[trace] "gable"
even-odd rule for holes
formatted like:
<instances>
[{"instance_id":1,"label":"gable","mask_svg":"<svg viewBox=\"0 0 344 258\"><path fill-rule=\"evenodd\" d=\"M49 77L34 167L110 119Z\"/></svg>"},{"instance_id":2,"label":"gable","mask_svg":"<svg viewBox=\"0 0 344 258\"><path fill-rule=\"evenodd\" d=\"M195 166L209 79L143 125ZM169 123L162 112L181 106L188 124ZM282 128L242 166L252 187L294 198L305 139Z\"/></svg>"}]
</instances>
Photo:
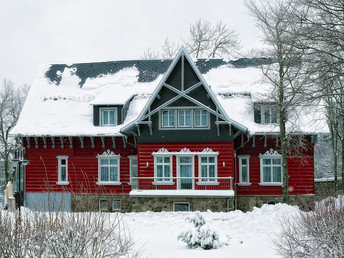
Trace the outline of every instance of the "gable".
<instances>
[{"instance_id":1,"label":"gable","mask_svg":"<svg viewBox=\"0 0 344 258\"><path fill-rule=\"evenodd\" d=\"M233 125L236 131L246 132L246 128L229 119L215 96L197 68L184 48L182 47L162 79L146 105L135 122L126 126L121 130L126 133L136 126L137 134L140 135L140 126L149 126L152 135L152 118L157 119L156 114L165 108L182 106L193 107L205 110L214 118L213 121L216 124L218 135L220 131L220 127L228 127L228 132L230 136L233 132L232 127Z\"/></svg>"}]
</instances>

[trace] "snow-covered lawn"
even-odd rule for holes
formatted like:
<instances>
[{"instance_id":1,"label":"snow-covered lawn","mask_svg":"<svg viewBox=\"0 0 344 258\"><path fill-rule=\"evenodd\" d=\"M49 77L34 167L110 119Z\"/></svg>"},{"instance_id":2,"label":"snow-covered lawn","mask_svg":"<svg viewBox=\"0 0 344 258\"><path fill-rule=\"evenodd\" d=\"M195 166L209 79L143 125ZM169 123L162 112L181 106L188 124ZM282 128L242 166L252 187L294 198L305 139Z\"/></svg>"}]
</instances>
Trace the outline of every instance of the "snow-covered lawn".
<instances>
[{"instance_id":1,"label":"snow-covered lawn","mask_svg":"<svg viewBox=\"0 0 344 258\"><path fill-rule=\"evenodd\" d=\"M290 215L298 211L297 207L284 204L279 204L275 205L265 205L260 208L256 208L251 212L244 213L240 211L214 213L216 212L201 212L210 227L218 232L222 241L228 241L228 245L222 247L214 250L192 249L187 248L186 244L178 241L176 236L192 225L185 220L193 212L164 212L158 213L154 212L132 213L127 213L123 215L123 220L127 225L137 245L142 247L144 257L229 257L278 257L272 245L271 240L279 231L280 218Z\"/></svg>"}]
</instances>

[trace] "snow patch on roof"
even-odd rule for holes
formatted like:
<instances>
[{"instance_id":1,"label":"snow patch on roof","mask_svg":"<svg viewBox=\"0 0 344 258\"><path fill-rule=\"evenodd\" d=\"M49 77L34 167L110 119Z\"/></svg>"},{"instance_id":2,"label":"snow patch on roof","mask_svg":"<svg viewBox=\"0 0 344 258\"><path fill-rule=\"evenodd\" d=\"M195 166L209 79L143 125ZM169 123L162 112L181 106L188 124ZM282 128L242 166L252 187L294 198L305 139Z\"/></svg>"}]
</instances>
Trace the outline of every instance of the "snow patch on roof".
<instances>
[{"instance_id":1,"label":"snow patch on roof","mask_svg":"<svg viewBox=\"0 0 344 258\"><path fill-rule=\"evenodd\" d=\"M46 135L51 136L68 135L72 136L83 135L121 135L120 130L122 126L136 118L141 110L143 105L147 102L149 94L153 91L162 76L160 75L155 81L140 83L138 81L138 70L134 67L123 69L114 74L105 75L95 78L87 79L83 87L79 86L80 79L75 73L75 68L65 68L61 75L62 79L59 85L49 82L45 76L46 72L50 66L42 66L35 80L25 103L16 127L12 130L11 134L16 134L32 136L37 136ZM93 105L98 104L124 105L133 95L137 95L132 101L129 106L128 115L125 120L124 124L112 127L93 126Z\"/></svg>"},{"instance_id":2,"label":"snow patch on roof","mask_svg":"<svg viewBox=\"0 0 344 258\"><path fill-rule=\"evenodd\" d=\"M51 82L45 75L51 66L41 66L37 76L31 88L18 122L10 134L28 136L40 136L44 135L51 136L67 135L71 136L82 135L121 135L120 129L132 122L137 118L162 78L163 74L158 75L155 80L146 82L139 81L139 69L134 65L119 70L115 73L102 74L94 78L88 76L81 88L81 80L77 75L77 67L65 67L63 71L59 73L61 80L59 84ZM246 127L251 134L268 133L278 133L279 127L271 124L265 125L254 123L253 102L266 101L267 96L272 93L272 86L264 82L260 67L253 67L237 68L229 64L225 64L209 70L203 76L209 85L230 119ZM326 123L325 110L321 103L315 103L311 106L295 108L295 112L291 112L291 123L286 124L289 132L313 133L328 133L328 127ZM129 104L127 115L123 124L112 127L93 126L93 105L124 105Z\"/></svg>"}]
</instances>

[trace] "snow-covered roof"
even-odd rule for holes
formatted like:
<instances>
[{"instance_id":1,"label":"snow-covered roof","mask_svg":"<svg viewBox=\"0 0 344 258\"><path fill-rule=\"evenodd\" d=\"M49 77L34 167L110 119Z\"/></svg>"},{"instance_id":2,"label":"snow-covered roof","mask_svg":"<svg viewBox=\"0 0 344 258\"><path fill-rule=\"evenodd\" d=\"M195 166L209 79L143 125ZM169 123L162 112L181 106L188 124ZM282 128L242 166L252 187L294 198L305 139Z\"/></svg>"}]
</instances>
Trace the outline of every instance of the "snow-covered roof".
<instances>
[{"instance_id":1,"label":"snow-covered roof","mask_svg":"<svg viewBox=\"0 0 344 258\"><path fill-rule=\"evenodd\" d=\"M64 64L41 66L36 78L33 83L19 119L16 126L12 131L12 135L33 136L58 136L62 135L71 136L121 135L121 129L136 119L159 83L172 61L168 60L135 60L131 61L123 61L75 64L70 65ZM225 61L221 59L200 59L195 62L197 67L214 92L229 118L248 128L251 134L278 132L278 126L272 125L263 125L254 123L253 102L261 100L263 95L271 91L269 85L262 82L261 69L257 66L269 63L269 59L260 58L248 59L244 58L234 61ZM295 123L288 125L289 130L306 133L329 132L322 107L314 104L312 107L299 109L293 115L298 118ZM130 100L127 115L123 124L113 127L93 126L93 105L123 105Z\"/></svg>"}]
</instances>

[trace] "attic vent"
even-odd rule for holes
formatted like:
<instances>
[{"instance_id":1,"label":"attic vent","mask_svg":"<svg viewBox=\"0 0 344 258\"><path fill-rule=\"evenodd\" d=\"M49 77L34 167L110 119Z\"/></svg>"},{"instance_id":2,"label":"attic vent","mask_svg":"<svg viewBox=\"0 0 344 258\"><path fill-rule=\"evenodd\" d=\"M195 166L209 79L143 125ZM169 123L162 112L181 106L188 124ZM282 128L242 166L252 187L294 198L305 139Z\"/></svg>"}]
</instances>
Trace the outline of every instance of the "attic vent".
<instances>
[{"instance_id":1,"label":"attic vent","mask_svg":"<svg viewBox=\"0 0 344 258\"><path fill-rule=\"evenodd\" d=\"M219 95L224 97L225 98L240 97L251 97L251 94L249 93L219 93Z\"/></svg>"}]
</instances>

